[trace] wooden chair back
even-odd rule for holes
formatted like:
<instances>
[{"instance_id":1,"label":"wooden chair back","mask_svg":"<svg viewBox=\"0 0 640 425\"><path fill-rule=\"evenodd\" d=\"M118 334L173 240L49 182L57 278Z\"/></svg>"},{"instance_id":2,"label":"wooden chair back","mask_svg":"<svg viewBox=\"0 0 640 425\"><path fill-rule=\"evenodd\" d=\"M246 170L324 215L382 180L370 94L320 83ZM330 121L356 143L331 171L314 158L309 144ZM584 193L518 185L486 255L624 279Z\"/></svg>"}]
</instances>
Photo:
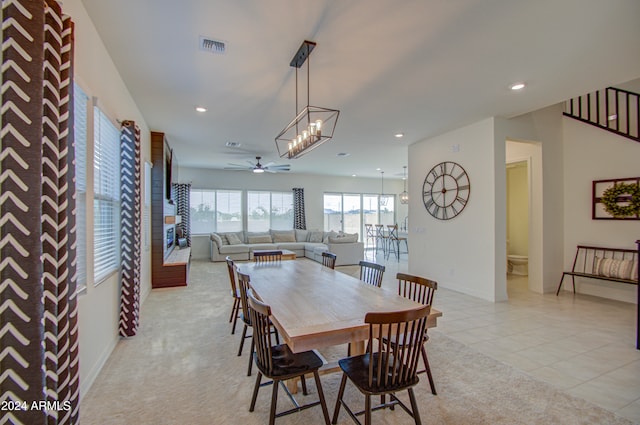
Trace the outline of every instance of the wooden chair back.
<instances>
[{"instance_id":1,"label":"wooden chair back","mask_svg":"<svg viewBox=\"0 0 640 425\"><path fill-rule=\"evenodd\" d=\"M235 298L236 298L238 293L236 281L235 269L235 265L233 260L228 256L227 255L226 260L229 275L231 290L231 295Z\"/></svg>"},{"instance_id":2,"label":"wooden chair back","mask_svg":"<svg viewBox=\"0 0 640 425\"><path fill-rule=\"evenodd\" d=\"M250 289L250 276L242 273L236 267L236 271L238 279L238 284L240 292L241 303L243 315L245 319L249 319L251 326L249 310L248 301L247 295Z\"/></svg>"},{"instance_id":3,"label":"wooden chair back","mask_svg":"<svg viewBox=\"0 0 640 425\"><path fill-rule=\"evenodd\" d=\"M437 282L432 280L417 276L415 276L403 273L397 273L398 285L398 295L407 298L425 305L431 306L435 292L437 289Z\"/></svg>"},{"instance_id":4,"label":"wooden chair back","mask_svg":"<svg viewBox=\"0 0 640 425\"><path fill-rule=\"evenodd\" d=\"M282 260L282 250L276 250L274 251L258 251L253 253L255 263L277 262Z\"/></svg>"},{"instance_id":5,"label":"wooden chair back","mask_svg":"<svg viewBox=\"0 0 640 425\"><path fill-rule=\"evenodd\" d=\"M335 267L335 263L337 258L336 254L329 252L323 252L322 254L323 266L330 267L328 268L334 269Z\"/></svg>"},{"instance_id":6,"label":"wooden chair back","mask_svg":"<svg viewBox=\"0 0 640 425\"><path fill-rule=\"evenodd\" d=\"M272 325L270 319L271 313L270 306L263 303L256 298L251 290L248 293L248 300L249 312L251 319L253 330L253 336L255 345L256 359L259 369L266 371L269 375L273 370L272 341L271 336L273 333L271 330Z\"/></svg>"},{"instance_id":7,"label":"wooden chair back","mask_svg":"<svg viewBox=\"0 0 640 425\"><path fill-rule=\"evenodd\" d=\"M359 261L360 269L360 280L372 285L379 287L381 287L383 276L386 266L366 261Z\"/></svg>"},{"instance_id":8,"label":"wooden chair back","mask_svg":"<svg viewBox=\"0 0 640 425\"><path fill-rule=\"evenodd\" d=\"M369 346L367 350L370 359L368 374L369 386L381 390L412 385L417 382L417 366L424 340L427 318L430 311L430 306L424 306L417 309L395 312L368 312L365 317L365 323L369 323ZM402 341L402 344L390 343L385 343L382 341Z\"/></svg>"}]
</instances>

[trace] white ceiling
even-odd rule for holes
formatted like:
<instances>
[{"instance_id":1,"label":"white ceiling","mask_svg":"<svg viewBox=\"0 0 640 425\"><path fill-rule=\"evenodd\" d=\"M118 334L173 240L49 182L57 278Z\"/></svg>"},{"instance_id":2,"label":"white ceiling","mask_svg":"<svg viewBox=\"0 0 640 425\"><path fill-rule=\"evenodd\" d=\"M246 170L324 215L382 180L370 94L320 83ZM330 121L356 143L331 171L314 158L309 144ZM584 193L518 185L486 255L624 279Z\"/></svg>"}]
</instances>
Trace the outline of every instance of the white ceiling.
<instances>
[{"instance_id":1,"label":"white ceiling","mask_svg":"<svg viewBox=\"0 0 640 425\"><path fill-rule=\"evenodd\" d=\"M640 1L632 0L276 0L82 0L149 127L166 133L181 166L224 168L229 162L242 163L260 154L265 162L291 163L291 172L379 177L378 166L385 171L385 177L401 176L408 145L491 116L511 117L547 106L584 93L640 77ZM341 110L334 138L303 158L289 161L278 158L274 138L295 115L295 71L288 64L305 38L318 43L311 55L311 104ZM227 41L227 52L221 56L197 50L200 35ZM510 83L525 81L528 87L520 92L509 91ZM241 142L240 152L224 146L227 141ZM300 75L302 92L306 91L306 67ZM209 109L203 114L194 111L197 104ZM406 134L401 141L393 137L397 131ZM306 96L300 96L300 104L306 104ZM341 151L351 155L337 158Z\"/></svg>"}]
</instances>

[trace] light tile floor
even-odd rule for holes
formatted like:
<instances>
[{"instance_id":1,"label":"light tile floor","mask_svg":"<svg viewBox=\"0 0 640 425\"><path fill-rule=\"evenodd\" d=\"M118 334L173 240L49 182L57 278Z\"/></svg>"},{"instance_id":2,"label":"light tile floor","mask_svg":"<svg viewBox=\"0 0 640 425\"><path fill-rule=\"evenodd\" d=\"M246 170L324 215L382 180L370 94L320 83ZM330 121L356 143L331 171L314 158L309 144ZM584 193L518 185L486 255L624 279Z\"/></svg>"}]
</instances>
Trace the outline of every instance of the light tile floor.
<instances>
[{"instance_id":1,"label":"light tile floor","mask_svg":"<svg viewBox=\"0 0 640 425\"><path fill-rule=\"evenodd\" d=\"M498 360L524 371L573 395L587 400L640 424L640 350L635 349L636 323L636 305L596 297L566 293L559 296L533 293L527 289L527 278L509 275L508 280L509 302L493 303L443 288L438 289L434 301L434 307L443 311L443 317L439 319L437 330ZM386 262L381 251L376 256L367 249L366 258L386 265L383 286L396 286L396 272L407 272L407 254L402 255L398 262L393 255Z\"/></svg>"}]
</instances>

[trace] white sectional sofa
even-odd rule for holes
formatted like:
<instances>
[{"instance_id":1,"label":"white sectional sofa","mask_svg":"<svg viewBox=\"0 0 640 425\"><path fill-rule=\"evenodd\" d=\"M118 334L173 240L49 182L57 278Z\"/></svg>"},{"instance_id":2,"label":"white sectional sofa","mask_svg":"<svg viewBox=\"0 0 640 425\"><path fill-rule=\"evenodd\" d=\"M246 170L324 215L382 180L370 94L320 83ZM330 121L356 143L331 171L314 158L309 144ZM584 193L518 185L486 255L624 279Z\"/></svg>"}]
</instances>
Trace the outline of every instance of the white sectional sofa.
<instances>
[{"instance_id":1,"label":"white sectional sofa","mask_svg":"<svg viewBox=\"0 0 640 425\"><path fill-rule=\"evenodd\" d=\"M358 241L358 234L339 234L335 232L327 232L307 230L271 230L267 232L244 232L214 233L210 234L211 262L224 261L227 256L234 260L252 260L254 250L283 249L295 252L297 258L304 257L320 262L322 261L322 252L330 251L337 255L336 265L349 265L358 264L364 257L364 244Z\"/></svg>"}]
</instances>

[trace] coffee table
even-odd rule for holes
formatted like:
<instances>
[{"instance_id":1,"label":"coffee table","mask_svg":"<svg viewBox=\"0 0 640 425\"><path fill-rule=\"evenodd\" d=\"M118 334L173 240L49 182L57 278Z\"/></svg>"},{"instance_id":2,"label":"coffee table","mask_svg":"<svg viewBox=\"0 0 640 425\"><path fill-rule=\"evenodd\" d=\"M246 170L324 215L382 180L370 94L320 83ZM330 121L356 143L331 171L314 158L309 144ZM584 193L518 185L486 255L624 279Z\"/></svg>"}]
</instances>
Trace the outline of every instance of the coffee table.
<instances>
[{"instance_id":1,"label":"coffee table","mask_svg":"<svg viewBox=\"0 0 640 425\"><path fill-rule=\"evenodd\" d=\"M295 260L296 256L295 252L289 250L283 249L272 249L268 250L255 250L252 252L264 252L281 251L282 253L282 260Z\"/></svg>"}]
</instances>

